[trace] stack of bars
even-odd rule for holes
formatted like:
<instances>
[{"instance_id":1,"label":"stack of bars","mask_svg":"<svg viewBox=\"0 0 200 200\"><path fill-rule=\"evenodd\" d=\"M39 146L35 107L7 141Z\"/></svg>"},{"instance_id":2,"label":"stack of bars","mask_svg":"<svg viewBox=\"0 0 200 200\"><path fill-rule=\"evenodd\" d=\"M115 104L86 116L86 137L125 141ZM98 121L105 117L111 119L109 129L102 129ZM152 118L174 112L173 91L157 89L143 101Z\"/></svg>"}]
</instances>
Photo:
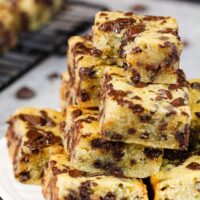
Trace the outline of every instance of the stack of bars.
<instances>
[{"instance_id":1,"label":"stack of bars","mask_svg":"<svg viewBox=\"0 0 200 200\"><path fill-rule=\"evenodd\" d=\"M178 27L175 19L171 17L144 16L128 13L108 11L96 13L92 36L75 36L70 38L68 48L68 70L62 76L60 95L62 112L47 109L25 108L20 109L10 118L7 136L10 155L13 162L15 177L22 183L42 183L43 193L46 200L145 200L149 199L162 200L195 200L200 199L200 136L200 80L194 80L190 83L186 81L184 73L179 67L179 59L182 48L182 44L178 35ZM155 197L149 195L152 189ZM148 182L148 187L144 184Z\"/></svg>"}]
</instances>

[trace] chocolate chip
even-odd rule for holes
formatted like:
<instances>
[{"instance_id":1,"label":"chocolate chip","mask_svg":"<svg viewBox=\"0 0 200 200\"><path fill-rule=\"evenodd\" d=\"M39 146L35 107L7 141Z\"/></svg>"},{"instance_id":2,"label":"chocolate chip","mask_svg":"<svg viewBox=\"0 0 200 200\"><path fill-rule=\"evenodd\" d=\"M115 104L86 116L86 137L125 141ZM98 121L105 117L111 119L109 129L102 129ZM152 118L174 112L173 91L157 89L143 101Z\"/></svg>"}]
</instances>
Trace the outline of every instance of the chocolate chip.
<instances>
[{"instance_id":1,"label":"chocolate chip","mask_svg":"<svg viewBox=\"0 0 200 200\"><path fill-rule=\"evenodd\" d=\"M84 44L80 42L79 42L77 43L76 43L72 50L72 52L74 55L75 56L79 54L89 54L87 53L91 54L91 51L92 49L88 47Z\"/></svg>"},{"instance_id":2,"label":"chocolate chip","mask_svg":"<svg viewBox=\"0 0 200 200\"><path fill-rule=\"evenodd\" d=\"M111 139L116 140L122 140L123 136L119 134L116 133L112 135L111 138Z\"/></svg>"},{"instance_id":3,"label":"chocolate chip","mask_svg":"<svg viewBox=\"0 0 200 200\"><path fill-rule=\"evenodd\" d=\"M169 33L176 36L177 35L178 35L177 31L171 28L167 28L164 30L157 31L160 33L167 33L165 34Z\"/></svg>"},{"instance_id":4,"label":"chocolate chip","mask_svg":"<svg viewBox=\"0 0 200 200\"><path fill-rule=\"evenodd\" d=\"M187 149L189 140L189 133L190 135L189 125L185 125L184 132L177 132L175 135L176 140L179 142L180 146L180 148L185 149Z\"/></svg>"},{"instance_id":5,"label":"chocolate chip","mask_svg":"<svg viewBox=\"0 0 200 200\"><path fill-rule=\"evenodd\" d=\"M130 162L131 167L132 166L136 164L138 162L134 159L131 159Z\"/></svg>"},{"instance_id":6,"label":"chocolate chip","mask_svg":"<svg viewBox=\"0 0 200 200\"><path fill-rule=\"evenodd\" d=\"M111 174L117 176L122 176L123 174L123 173L122 169L114 164L115 163L109 162L104 162L98 159L94 162L94 167L96 167L98 169L102 169L109 172Z\"/></svg>"},{"instance_id":7,"label":"chocolate chip","mask_svg":"<svg viewBox=\"0 0 200 200\"><path fill-rule=\"evenodd\" d=\"M156 16L145 16L143 19L143 20L148 21L153 21L164 20L170 17Z\"/></svg>"},{"instance_id":8,"label":"chocolate chip","mask_svg":"<svg viewBox=\"0 0 200 200\"><path fill-rule=\"evenodd\" d=\"M91 144L92 148L97 148L107 152L110 152L117 161L121 160L123 158L124 154L123 150L125 146L125 144L121 142L116 142L108 141L98 138L91 140Z\"/></svg>"},{"instance_id":9,"label":"chocolate chip","mask_svg":"<svg viewBox=\"0 0 200 200\"><path fill-rule=\"evenodd\" d=\"M132 97L132 99L141 100L142 100L139 96L136 96Z\"/></svg>"},{"instance_id":10,"label":"chocolate chip","mask_svg":"<svg viewBox=\"0 0 200 200\"><path fill-rule=\"evenodd\" d=\"M181 86L177 84L170 84L168 87L169 90L174 90L181 89Z\"/></svg>"},{"instance_id":11,"label":"chocolate chip","mask_svg":"<svg viewBox=\"0 0 200 200\"><path fill-rule=\"evenodd\" d=\"M22 156L21 161L25 163L28 163L29 162L29 158L28 154L26 154L22 152Z\"/></svg>"},{"instance_id":12,"label":"chocolate chip","mask_svg":"<svg viewBox=\"0 0 200 200\"><path fill-rule=\"evenodd\" d=\"M134 27L129 27L125 32L123 36L124 40L123 42L126 43L129 41L133 41L139 34L145 31L145 25L141 23L139 24L132 26ZM135 49L138 50L140 53L141 51L141 49Z\"/></svg>"},{"instance_id":13,"label":"chocolate chip","mask_svg":"<svg viewBox=\"0 0 200 200\"><path fill-rule=\"evenodd\" d=\"M162 151L157 149L147 148L145 148L144 151L145 155L150 159L158 159L158 158L162 153Z\"/></svg>"},{"instance_id":14,"label":"chocolate chip","mask_svg":"<svg viewBox=\"0 0 200 200\"><path fill-rule=\"evenodd\" d=\"M149 8L145 5L143 4L136 4L130 9L134 12L142 12L147 10Z\"/></svg>"},{"instance_id":15,"label":"chocolate chip","mask_svg":"<svg viewBox=\"0 0 200 200\"><path fill-rule=\"evenodd\" d=\"M160 123L158 127L158 130L162 132L163 131L167 129L168 123L164 121Z\"/></svg>"},{"instance_id":16,"label":"chocolate chip","mask_svg":"<svg viewBox=\"0 0 200 200\"><path fill-rule=\"evenodd\" d=\"M90 200L90 196L92 193L91 186L91 182L89 181L84 181L86 182L82 182L79 188L80 199Z\"/></svg>"},{"instance_id":17,"label":"chocolate chip","mask_svg":"<svg viewBox=\"0 0 200 200\"><path fill-rule=\"evenodd\" d=\"M96 70L95 72L94 67L81 67L79 71L79 75L80 79L83 79L88 77L91 78L95 78Z\"/></svg>"},{"instance_id":18,"label":"chocolate chip","mask_svg":"<svg viewBox=\"0 0 200 200\"><path fill-rule=\"evenodd\" d=\"M27 114L21 114L18 116L20 120L22 120L26 122L29 122L27 123L31 126L33 126L44 125L40 122L42 122L41 117L39 116Z\"/></svg>"},{"instance_id":19,"label":"chocolate chip","mask_svg":"<svg viewBox=\"0 0 200 200\"><path fill-rule=\"evenodd\" d=\"M172 99L172 95L170 91L169 90L161 89L157 91L159 92L158 97L156 97L156 100L168 99Z\"/></svg>"},{"instance_id":20,"label":"chocolate chip","mask_svg":"<svg viewBox=\"0 0 200 200\"><path fill-rule=\"evenodd\" d=\"M136 133L136 130L133 128L129 128L128 130L128 134L130 134L131 135Z\"/></svg>"},{"instance_id":21,"label":"chocolate chip","mask_svg":"<svg viewBox=\"0 0 200 200\"><path fill-rule=\"evenodd\" d=\"M164 152L164 158L170 161L176 162L175 161L177 160L178 163L176 164L180 164L184 162L187 158L191 156L191 151L185 150L175 150L165 149Z\"/></svg>"},{"instance_id":22,"label":"chocolate chip","mask_svg":"<svg viewBox=\"0 0 200 200\"><path fill-rule=\"evenodd\" d=\"M44 110L40 110L40 114L42 115L41 120L41 125L46 126L52 127L56 126L56 123L49 117L47 112Z\"/></svg>"},{"instance_id":23,"label":"chocolate chip","mask_svg":"<svg viewBox=\"0 0 200 200\"><path fill-rule=\"evenodd\" d=\"M171 102L170 104L176 107L184 106L185 105L184 100L184 99L180 97L178 98L177 98L172 101Z\"/></svg>"},{"instance_id":24,"label":"chocolate chip","mask_svg":"<svg viewBox=\"0 0 200 200\"><path fill-rule=\"evenodd\" d=\"M129 107L132 111L134 113L140 113L144 112L144 108L140 105L138 104L134 104L136 105L129 105Z\"/></svg>"},{"instance_id":25,"label":"chocolate chip","mask_svg":"<svg viewBox=\"0 0 200 200\"><path fill-rule=\"evenodd\" d=\"M101 12L100 15L101 17L108 16L108 14L103 12Z\"/></svg>"},{"instance_id":26,"label":"chocolate chip","mask_svg":"<svg viewBox=\"0 0 200 200\"><path fill-rule=\"evenodd\" d=\"M93 56L98 57L102 56L103 52L102 54L102 51L93 47L93 48L91 52Z\"/></svg>"},{"instance_id":27,"label":"chocolate chip","mask_svg":"<svg viewBox=\"0 0 200 200\"><path fill-rule=\"evenodd\" d=\"M195 82L191 83L191 86L193 89L200 90L200 82Z\"/></svg>"},{"instance_id":28,"label":"chocolate chip","mask_svg":"<svg viewBox=\"0 0 200 200\"><path fill-rule=\"evenodd\" d=\"M149 137L149 133L145 132L146 133L142 133L140 136L141 139L148 139Z\"/></svg>"},{"instance_id":29,"label":"chocolate chip","mask_svg":"<svg viewBox=\"0 0 200 200\"><path fill-rule=\"evenodd\" d=\"M178 83L183 86L188 86L188 82L186 81L186 77L184 71L181 69L179 69L175 72L177 72L178 78Z\"/></svg>"},{"instance_id":30,"label":"chocolate chip","mask_svg":"<svg viewBox=\"0 0 200 200\"><path fill-rule=\"evenodd\" d=\"M200 118L200 112L195 112L196 117Z\"/></svg>"},{"instance_id":31,"label":"chocolate chip","mask_svg":"<svg viewBox=\"0 0 200 200\"><path fill-rule=\"evenodd\" d=\"M181 114L184 116L189 117L189 114L183 111L181 111Z\"/></svg>"},{"instance_id":32,"label":"chocolate chip","mask_svg":"<svg viewBox=\"0 0 200 200\"><path fill-rule=\"evenodd\" d=\"M26 87L24 87L20 88L16 93L15 96L19 99L28 99L32 98L36 95L35 91L30 88Z\"/></svg>"},{"instance_id":33,"label":"chocolate chip","mask_svg":"<svg viewBox=\"0 0 200 200\"><path fill-rule=\"evenodd\" d=\"M134 69L131 70L132 77L131 75L131 79L133 83L137 83L140 82L140 76L138 72Z\"/></svg>"},{"instance_id":34,"label":"chocolate chip","mask_svg":"<svg viewBox=\"0 0 200 200\"><path fill-rule=\"evenodd\" d=\"M59 126L61 132L64 133L66 125L66 122L64 121L60 123Z\"/></svg>"},{"instance_id":35,"label":"chocolate chip","mask_svg":"<svg viewBox=\"0 0 200 200\"><path fill-rule=\"evenodd\" d=\"M169 117L173 115L176 115L176 111L174 110L172 106L166 106L165 109L169 112L166 113L166 117Z\"/></svg>"},{"instance_id":36,"label":"chocolate chip","mask_svg":"<svg viewBox=\"0 0 200 200\"><path fill-rule=\"evenodd\" d=\"M68 170L69 177L70 176L74 178L86 176L88 174L86 172L75 169L72 169Z\"/></svg>"},{"instance_id":37,"label":"chocolate chip","mask_svg":"<svg viewBox=\"0 0 200 200\"><path fill-rule=\"evenodd\" d=\"M189 41L187 40L183 40L183 43L184 47L188 47L189 45Z\"/></svg>"},{"instance_id":38,"label":"chocolate chip","mask_svg":"<svg viewBox=\"0 0 200 200\"><path fill-rule=\"evenodd\" d=\"M130 27L130 26L135 24L136 20L132 18L118 18L118 19L111 21L106 22L100 25L99 28L100 31L109 32L107 31L112 31L116 33L120 33L122 29L124 29L128 27Z\"/></svg>"},{"instance_id":39,"label":"chocolate chip","mask_svg":"<svg viewBox=\"0 0 200 200\"><path fill-rule=\"evenodd\" d=\"M46 77L50 80L55 80L59 78L60 78L60 74L56 72L54 72L50 74Z\"/></svg>"},{"instance_id":40,"label":"chocolate chip","mask_svg":"<svg viewBox=\"0 0 200 200\"><path fill-rule=\"evenodd\" d=\"M81 101L85 102L86 101L90 99L88 98L90 98L88 93L84 90L82 90L81 89L80 94Z\"/></svg>"},{"instance_id":41,"label":"chocolate chip","mask_svg":"<svg viewBox=\"0 0 200 200\"><path fill-rule=\"evenodd\" d=\"M143 52L141 51L143 50L139 47L134 47L136 48L132 49L132 53L135 54Z\"/></svg>"},{"instance_id":42,"label":"chocolate chip","mask_svg":"<svg viewBox=\"0 0 200 200\"><path fill-rule=\"evenodd\" d=\"M100 197L100 200L116 200L116 195L114 193L110 192L108 192L104 197Z\"/></svg>"},{"instance_id":43,"label":"chocolate chip","mask_svg":"<svg viewBox=\"0 0 200 200\"><path fill-rule=\"evenodd\" d=\"M28 147L33 154L37 154L44 148L54 144L57 144L62 146L61 138L57 136L55 136L52 132L48 131L45 131L41 129L31 128L33 129L28 130L28 133L27 131L26 135L28 139L24 144L27 148Z\"/></svg>"},{"instance_id":44,"label":"chocolate chip","mask_svg":"<svg viewBox=\"0 0 200 200\"><path fill-rule=\"evenodd\" d=\"M135 87L139 88L143 88L148 86L148 84L147 83L139 82L137 83L135 83Z\"/></svg>"},{"instance_id":45,"label":"chocolate chip","mask_svg":"<svg viewBox=\"0 0 200 200\"><path fill-rule=\"evenodd\" d=\"M192 162L185 167L191 170L200 170L200 164L195 162Z\"/></svg>"},{"instance_id":46,"label":"chocolate chip","mask_svg":"<svg viewBox=\"0 0 200 200\"><path fill-rule=\"evenodd\" d=\"M24 171L19 174L19 178L20 182L24 182L28 181L31 177L30 178L30 173L26 171Z\"/></svg>"},{"instance_id":47,"label":"chocolate chip","mask_svg":"<svg viewBox=\"0 0 200 200\"><path fill-rule=\"evenodd\" d=\"M82 115L82 110L81 109L77 109L73 111L72 114L73 118L76 118Z\"/></svg>"},{"instance_id":48,"label":"chocolate chip","mask_svg":"<svg viewBox=\"0 0 200 200\"><path fill-rule=\"evenodd\" d=\"M65 195L64 200L77 200L78 198L78 193L76 191L70 190L68 196L66 196Z\"/></svg>"},{"instance_id":49,"label":"chocolate chip","mask_svg":"<svg viewBox=\"0 0 200 200\"><path fill-rule=\"evenodd\" d=\"M140 121L146 123L144 122L149 122L151 120L151 116L147 115L142 115L144 116L140 116L139 115Z\"/></svg>"},{"instance_id":50,"label":"chocolate chip","mask_svg":"<svg viewBox=\"0 0 200 200\"><path fill-rule=\"evenodd\" d=\"M61 169L60 169L55 166L52 167L52 172L54 176L65 173L68 173L69 169L68 167L64 166L63 167L65 168Z\"/></svg>"}]
</instances>

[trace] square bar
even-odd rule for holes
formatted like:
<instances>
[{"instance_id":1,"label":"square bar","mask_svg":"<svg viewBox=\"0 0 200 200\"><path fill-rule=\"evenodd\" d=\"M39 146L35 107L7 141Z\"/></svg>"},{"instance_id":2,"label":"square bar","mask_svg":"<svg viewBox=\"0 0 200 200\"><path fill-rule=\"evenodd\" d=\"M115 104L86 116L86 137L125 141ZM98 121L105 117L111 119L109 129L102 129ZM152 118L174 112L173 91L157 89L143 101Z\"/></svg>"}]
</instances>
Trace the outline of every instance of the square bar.
<instances>
[{"instance_id":1,"label":"square bar","mask_svg":"<svg viewBox=\"0 0 200 200\"><path fill-rule=\"evenodd\" d=\"M65 130L63 133L63 142L65 149L69 154L70 159L71 163L81 170L94 173L102 172L107 173L114 175L130 177L137 178L145 178L150 176L158 172L162 162L162 150L150 148L135 144L126 144L122 142L114 142L103 139L101 135L100 130L98 119L99 111L88 109L82 108L79 106L71 106L67 108L66 125Z\"/></svg>"},{"instance_id":2,"label":"square bar","mask_svg":"<svg viewBox=\"0 0 200 200\"><path fill-rule=\"evenodd\" d=\"M100 119L101 133L109 140L118 141L122 141L126 143L133 143L156 148L183 149L187 149L189 136L189 130L191 119L191 113L189 103L189 95L188 88L180 85L170 84L172 85L158 84L149 84L141 83L135 84L132 80L131 74L125 69L113 67L106 68L104 77L102 81L100 115Z\"/></svg>"},{"instance_id":3,"label":"square bar","mask_svg":"<svg viewBox=\"0 0 200 200\"><path fill-rule=\"evenodd\" d=\"M96 14L95 21L93 28L93 46L106 56L115 58L120 65L131 69L135 75L138 82L155 83L176 83L181 81L185 78L183 72L178 69L180 56L183 46L178 34L178 26L175 18L159 16L147 16L137 15L133 13L128 13L112 11L103 11Z\"/></svg>"},{"instance_id":4,"label":"square bar","mask_svg":"<svg viewBox=\"0 0 200 200\"><path fill-rule=\"evenodd\" d=\"M40 184L43 173L44 167L49 158L51 154L63 152L63 149L61 137L61 133L59 128L60 124L64 119L61 113L57 111L49 109L45 109L29 108L24 108L18 109L10 119L9 122L9 126L6 137L7 137L8 147L13 166L14 174L16 179L21 182L29 184Z\"/></svg>"}]
</instances>

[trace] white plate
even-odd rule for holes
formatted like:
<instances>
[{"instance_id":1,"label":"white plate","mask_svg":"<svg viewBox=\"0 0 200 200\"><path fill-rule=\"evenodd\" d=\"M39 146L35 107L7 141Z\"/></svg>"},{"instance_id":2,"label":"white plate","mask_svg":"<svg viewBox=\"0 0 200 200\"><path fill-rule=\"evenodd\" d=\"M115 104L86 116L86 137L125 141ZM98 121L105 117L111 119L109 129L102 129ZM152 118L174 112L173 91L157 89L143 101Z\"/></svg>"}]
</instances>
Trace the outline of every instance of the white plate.
<instances>
[{"instance_id":1,"label":"white plate","mask_svg":"<svg viewBox=\"0 0 200 200\"><path fill-rule=\"evenodd\" d=\"M0 188L0 197L1 197L5 200L44 200L43 195L42 197L41 187L32 185L27 185L19 183L14 179L13 174L12 167L7 148L6 139L4 138L0 140Z\"/></svg>"}]
</instances>

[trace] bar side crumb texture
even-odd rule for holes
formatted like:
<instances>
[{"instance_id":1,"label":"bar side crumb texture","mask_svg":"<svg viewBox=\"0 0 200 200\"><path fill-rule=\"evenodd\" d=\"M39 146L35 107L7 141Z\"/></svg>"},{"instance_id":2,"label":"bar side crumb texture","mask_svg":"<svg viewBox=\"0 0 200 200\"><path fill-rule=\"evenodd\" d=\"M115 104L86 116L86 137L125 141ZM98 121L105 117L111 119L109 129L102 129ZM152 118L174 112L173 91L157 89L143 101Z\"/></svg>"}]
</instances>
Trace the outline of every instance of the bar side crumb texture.
<instances>
[{"instance_id":1,"label":"bar side crumb texture","mask_svg":"<svg viewBox=\"0 0 200 200\"><path fill-rule=\"evenodd\" d=\"M162 150L150 148L135 144L126 144L122 142L114 142L103 139L100 133L100 129L98 119L99 111L91 110L82 108L78 106L72 106L67 108L66 127L62 137L66 152L70 153L69 154L70 160L73 165L77 166L78 169L89 172L96 173L100 172L107 173L117 176L122 176L138 178L145 178L150 176L155 173L159 172L160 167L162 162L162 156L163 152Z\"/></svg>"},{"instance_id":2,"label":"bar side crumb texture","mask_svg":"<svg viewBox=\"0 0 200 200\"><path fill-rule=\"evenodd\" d=\"M142 182L142 181L137 179L119 178L111 176L107 176L102 174L97 174L89 173L78 170L66 161L66 156L61 154L58 155L53 155L50 160L46 169L45 170L45 175L43 179L42 190L46 200L56 199L57 200L64 200L68 199L72 200L83 199L88 199L93 200L100 199L104 200L111 199L122 200L120 199L133 200L148 200L146 186Z\"/></svg>"},{"instance_id":3,"label":"bar side crumb texture","mask_svg":"<svg viewBox=\"0 0 200 200\"><path fill-rule=\"evenodd\" d=\"M194 80L190 80L190 105L192 113L192 121L191 126L194 132L194 130L199 130L200 133L200 79L192 79Z\"/></svg>"},{"instance_id":4,"label":"bar side crumb texture","mask_svg":"<svg viewBox=\"0 0 200 200\"><path fill-rule=\"evenodd\" d=\"M63 147L61 137L60 127L60 123L64 120L61 113L54 110L48 109L42 109L32 108L26 107L28 108L22 108L17 110L14 115L10 118L9 122L9 126L6 137L7 137L7 142L10 155L13 165L14 174L16 179L21 182L29 184L40 184L43 173L44 167L46 163L49 159L50 155L55 153L59 153L63 151Z\"/></svg>"},{"instance_id":5,"label":"bar side crumb texture","mask_svg":"<svg viewBox=\"0 0 200 200\"><path fill-rule=\"evenodd\" d=\"M66 108L71 105L75 105L77 104L76 101L76 96L75 92L73 88L72 81L70 80L70 76L68 71L66 71L62 74L61 79L61 84L59 89L60 97L60 106L63 113L66 113Z\"/></svg>"},{"instance_id":6,"label":"bar side crumb texture","mask_svg":"<svg viewBox=\"0 0 200 200\"><path fill-rule=\"evenodd\" d=\"M103 11L96 14L95 21L93 28L93 46L109 57L115 57L119 65L130 68L135 75L137 75L137 81L150 83L176 83L181 81L184 76L183 71L179 69L179 62L181 51L183 46L178 34L178 26L175 18L159 16L144 16L131 13L127 13L111 11Z\"/></svg>"},{"instance_id":7,"label":"bar side crumb texture","mask_svg":"<svg viewBox=\"0 0 200 200\"><path fill-rule=\"evenodd\" d=\"M188 88L183 86L172 84L167 85L163 84L148 84L140 83L136 84L131 81L131 74L125 69L114 67L107 67L102 82L100 114L101 133L109 140L122 141L128 143L134 143L157 148L182 149L187 149L189 137L189 130L191 119L191 112L189 104L189 93Z\"/></svg>"},{"instance_id":8,"label":"bar side crumb texture","mask_svg":"<svg viewBox=\"0 0 200 200\"><path fill-rule=\"evenodd\" d=\"M72 88L75 92L75 97L77 104L88 107L94 107L99 105L99 93L100 83L99 79L101 78L103 73L104 65L112 63L110 59L104 59L102 54L98 51L92 46L91 36L83 36L85 37L74 36L69 39L68 56L68 70L72 87Z\"/></svg>"}]
</instances>

